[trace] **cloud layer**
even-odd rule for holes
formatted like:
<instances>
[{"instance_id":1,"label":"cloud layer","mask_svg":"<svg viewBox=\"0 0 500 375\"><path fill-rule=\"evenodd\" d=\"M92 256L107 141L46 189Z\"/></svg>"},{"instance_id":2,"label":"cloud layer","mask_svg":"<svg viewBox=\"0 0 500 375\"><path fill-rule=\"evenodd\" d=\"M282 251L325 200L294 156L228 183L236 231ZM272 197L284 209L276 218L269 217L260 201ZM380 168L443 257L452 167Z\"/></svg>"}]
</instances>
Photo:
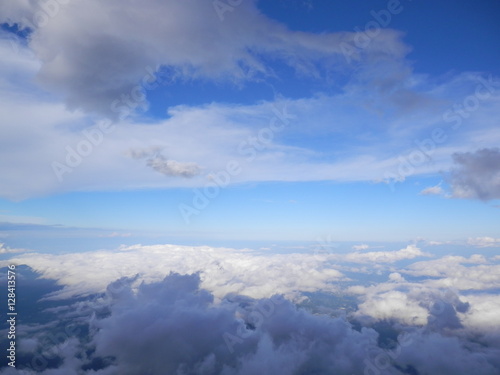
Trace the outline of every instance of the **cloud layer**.
<instances>
[{"instance_id":1,"label":"cloud layer","mask_svg":"<svg viewBox=\"0 0 500 375\"><path fill-rule=\"evenodd\" d=\"M431 255L413 245L394 251L355 251L344 254L311 251L303 253L269 254L249 250L165 245L147 246L136 245L109 251L54 255L33 253L13 256L0 264L27 264L46 278L54 279L64 288L44 297L61 301L61 305L47 310L58 319L45 325L20 325L19 349L31 362L32 373L53 374L64 372L99 375L150 373L249 375L259 373L377 374L382 373L397 375L417 373L462 374L496 374L500 368L499 299L495 292L500 286L498 257L475 254L468 257L454 255L425 259ZM11 374L11 370L3 368L1 374ZM56 360L49 369L50 357Z\"/></svg>"},{"instance_id":2,"label":"cloud layer","mask_svg":"<svg viewBox=\"0 0 500 375\"><path fill-rule=\"evenodd\" d=\"M216 303L211 293L200 288L200 275L180 275L174 273L157 282L131 287L132 280L123 279L109 285L106 296L91 303L90 316L89 310L63 308L57 312L61 322L72 323L79 321L88 327L89 339L69 334L59 334L58 346L49 346L47 339L51 329L57 329L57 325L33 328L28 342L22 342L23 350L37 358L37 371L26 371L48 375L57 373L106 375L117 374L200 374L249 375L257 373L304 374L362 374L383 373L397 375L416 373L463 374L494 375L500 367L499 355L500 349L491 339L499 337L497 332L488 339L474 332L474 342L470 341L456 315L469 311L471 305L462 302L454 295L441 297L444 302L422 308L430 313L428 322L408 322L404 324L384 323L358 329L346 318L311 313L278 296L259 300L233 295ZM439 296L421 295L422 305L430 301L438 301ZM47 370L47 358L56 358L58 365ZM14 374L10 369L3 369L0 374ZM474 306L483 308L482 301Z\"/></svg>"}]
</instances>

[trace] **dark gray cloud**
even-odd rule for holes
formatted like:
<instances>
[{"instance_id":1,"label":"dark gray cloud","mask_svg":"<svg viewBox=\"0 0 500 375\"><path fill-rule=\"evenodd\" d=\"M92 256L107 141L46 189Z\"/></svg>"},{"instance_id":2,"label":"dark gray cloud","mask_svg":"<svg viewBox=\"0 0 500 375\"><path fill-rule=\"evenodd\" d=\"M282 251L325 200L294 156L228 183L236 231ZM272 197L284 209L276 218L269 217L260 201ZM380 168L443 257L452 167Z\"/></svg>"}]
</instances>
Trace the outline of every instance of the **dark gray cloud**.
<instances>
[{"instance_id":1,"label":"dark gray cloud","mask_svg":"<svg viewBox=\"0 0 500 375\"><path fill-rule=\"evenodd\" d=\"M271 55L284 61L302 73L312 70L314 76L320 61L327 61L328 66L345 65L342 43L352 43L358 33L352 32L321 34L291 31L260 13L255 1L223 2L187 0L181 2L173 0L152 0L139 5L135 2L114 0L104 2L97 0L63 2L54 0L45 5L42 1L0 2L0 22L18 23L33 30L30 41L30 46L42 63L38 78L43 85L63 95L69 107L116 116L125 116L137 108L147 106L143 92L179 78L199 78L240 82L259 76L266 76L274 74L259 56ZM356 60L362 55L371 54L401 57L408 51L400 41L401 33L384 29L363 49L357 49L351 59ZM158 67L165 67L168 73L155 80ZM228 11L217 11L216 3L222 3Z\"/></svg>"},{"instance_id":2,"label":"dark gray cloud","mask_svg":"<svg viewBox=\"0 0 500 375\"><path fill-rule=\"evenodd\" d=\"M170 176L174 176L190 178L200 174L202 168L197 164L193 162L180 162L173 160L169 160L161 155L156 155L156 156L147 160L147 165L156 171L165 175Z\"/></svg>"},{"instance_id":3,"label":"dark gray cloud","mask_svg":"<svg viewBox=\"0 0 500 375\"><path fill-rule=\"evenodd\" d=\"M432 301L429 307L428 328L436 331L440 331L444 329L453 329L464 328L457 313L465 313L469 310L470 304L466 302L461 301L458 296L450 291L443 295L433 296Z\"/></svg>"},{"instance_id":4,"label":"dark gray cloud","mask_svg":"<svg viewBox=\"0 0 500 375\"><path fill-rule=\"evenodd\" d=\"M199 175L203 169L196 163L192 162L181 162L167 158L161 154L163 148L159 147L154 147L147 149L134 149L129 151L130 156L135 159L146 159L146 165L156 171L167 176L183 177L190 178Z\"/></svg>"},{"instance_id":5,"label":"dark gray cloud","mask_svg":"<svg viewBox=\"0 0 500 375\"><path fill-rule=\"evenodd\" d=\"M345 320L315 316L297 309L291 302L278 298L258 300L237 296L219 305L214 305L212 294L199 289L199 275L183 276L173 273L162 282L140 286L137 294L125 291L116 294L112 303L110 317L94 322L98 330L93 340L96 347L96 355L115 357L118 373L126 375L144 373L153 374L244 374L269 373L292 374L300 369L301 373L310 373L314 369L319 371L336 370L341 373L362 372L362 359L366 350L376 341L376 333L372 330L360 332L351 329ZM344 356L345 360L337 362L334 358Z\"/></svg>"},{"instance_id":6,"label":"dark gray cloud","mask_svg":"<svg viewBox=\"0 0 500 375\"><path fill-rule=\"evenodd\" d=\"M486 148L480 149L473 153L469 152L465 153L454 153L453 158L456 167L448 174L447 179L452 189L452 193L454 197L458 198L479 199L485 201L500 199L500 149L496 148Z\"/></svg>"}]
</instances>

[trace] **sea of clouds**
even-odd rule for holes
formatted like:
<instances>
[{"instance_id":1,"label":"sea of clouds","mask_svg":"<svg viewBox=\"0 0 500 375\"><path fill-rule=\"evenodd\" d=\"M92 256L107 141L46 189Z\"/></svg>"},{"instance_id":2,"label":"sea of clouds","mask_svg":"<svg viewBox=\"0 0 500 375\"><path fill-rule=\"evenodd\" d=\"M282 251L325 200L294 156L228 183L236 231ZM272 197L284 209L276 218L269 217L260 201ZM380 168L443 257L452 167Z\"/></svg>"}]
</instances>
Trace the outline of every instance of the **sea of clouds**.
<instances>
[{"instance_id":1,"label":"sea of clouds","mask_svg":"<svg viewBox=\"0 0 500 375\"><path fill-rule=\"evenodd\" d=\"M2 367L0 374L152 374L481 374L500 374L500 256L495 256L493 247L477 248L477 253L469 256L432 254L412 244L398 250L390 251L359 246L351 252L342 254L323 249L298 253L280 254L242 249L166 245L144 246L123 246L118 249L69 254L13 253L11 259L1 262L2 268L8 264L27 265L42 278L54 280L59 285L35 304L52 303L42 311L48 319L18 323L17 368Z\"/></svg>"}]
</instances>

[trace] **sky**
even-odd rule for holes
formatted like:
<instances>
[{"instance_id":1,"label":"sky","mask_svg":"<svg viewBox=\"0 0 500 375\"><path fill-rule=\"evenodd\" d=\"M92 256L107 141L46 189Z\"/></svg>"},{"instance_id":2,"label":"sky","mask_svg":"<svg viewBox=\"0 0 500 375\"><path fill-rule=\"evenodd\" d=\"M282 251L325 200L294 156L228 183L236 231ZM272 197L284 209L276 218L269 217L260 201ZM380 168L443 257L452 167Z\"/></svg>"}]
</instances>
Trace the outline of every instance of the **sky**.
<instances>
[{"instance_id":1,"label":"sky","mask_svg":"<svg viewBox=\"0 0 500 375\"><path fill-rule=\"evenodd\" d=\"M500 34L498 0L425 1L401 0L344 1L322 0L6 0L0 3L0 301L15 293L17 321L0 323L0 351L10 353L0 359L0 375L113 375L162 374L231 375L282 374L497 375L500 370Z\"/></svg>"},{"instance_id":2,"label":"sky","mask_svg":"<svg viewBox=\"0 0 500 375\"><path fill-rule=\"evenodd\" d=\"M331 235L338 241L464 240L479 237L499 238L499 141L498 120L499 81L498 6L496 1L429 2L391 1L341 3L326 1L259 1L162 3L153 1L146 6L90 3L55 1L5 2L0 8L1 20L1 150L0 219L6 244L28 246L17 234L34 224L45 226L50 237L38 238L40 247L54 246L71 227L85 242L99 230L102 235L118 233L132 240L163 237L179 241L251 240L274 241L313 241L319 236ZM90 247L100 248L97 240Z\"/></svg>"}]
</instances>

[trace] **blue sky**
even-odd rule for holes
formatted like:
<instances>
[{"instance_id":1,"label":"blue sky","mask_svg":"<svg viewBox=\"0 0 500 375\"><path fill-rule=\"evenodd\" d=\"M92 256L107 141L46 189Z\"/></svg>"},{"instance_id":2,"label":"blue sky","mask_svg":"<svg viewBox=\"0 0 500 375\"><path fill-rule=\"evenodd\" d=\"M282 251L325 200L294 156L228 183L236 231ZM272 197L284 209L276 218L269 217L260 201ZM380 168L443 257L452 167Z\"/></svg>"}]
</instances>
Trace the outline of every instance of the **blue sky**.
<instances>
[{"instance_id":1,"label":"blue sky","mask_svg":"<svg viewBox=\"0 0 500 375\"><path fill-rule=\"evenodd\" d=\"M35 6L0 5L2 61L0 65L0 154L0 241L10 246L37 248L84 245L94 248L108 247L110 238L117 243L171 241L200 243L214 241L312 241L327 235L334 241L409 241L421 238L438 241L457 241L483 237L500 238L500 136L499 123L500 81L499 4L495 1L350 1L245 1L217 13L212 1L192 1L182 3L153 1L139 8L129 4L119 12L110 5L57 4L49 10Z\"/></svg>"}]
</instances>

